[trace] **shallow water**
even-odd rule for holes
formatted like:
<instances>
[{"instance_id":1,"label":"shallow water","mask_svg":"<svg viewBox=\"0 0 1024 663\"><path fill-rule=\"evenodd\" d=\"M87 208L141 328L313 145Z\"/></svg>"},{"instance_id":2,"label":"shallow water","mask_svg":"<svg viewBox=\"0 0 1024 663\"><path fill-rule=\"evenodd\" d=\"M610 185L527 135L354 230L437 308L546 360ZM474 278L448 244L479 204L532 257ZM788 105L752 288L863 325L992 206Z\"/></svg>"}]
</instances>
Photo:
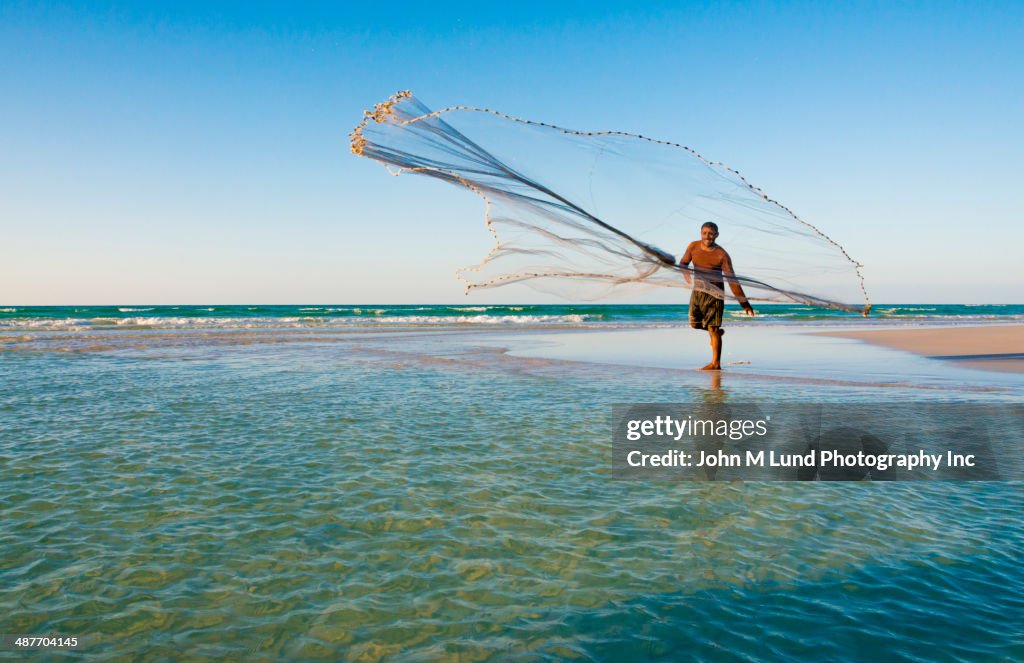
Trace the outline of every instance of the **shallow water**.
<instances>
[{"instance_id":1,"label":"shallow water","mask_svg":"<svg viewBox=\"0 0 1024 663\"><path fill-rule=\"evenodd\" d=\"M905 387L914 393L923 389L947 390L949 399L964 398L966 394L986 391L1004 393L1009 401L1020 402L1024 395L1024 375L975 369L957 362L916 355L851 339L819 335L814 332L835 331L835 327L804 326L798 328L752 326L730 326L723 340L722 362L727 380L759 379L792 382L843 384L868 388ZM674 329L638 329L607 331L561 331L535 335L529 339L497 336L492 342L496 346L508 346L512 355L519 356L684 370L700 367L711 359L707 332L678 327ZM812 400L820 397L816 394L807 394ZM863 394L860 399L871 399L871 395Z\"/></svg>"},{"instance_id":2,"label":"shallow water","mask_svg":"<svg viewBox=\"0 0 1024 663\"><path fill-rule=\"evenodd\" d=\"M734 402L915 400L1005 402L1013 393L891 386L720 376L637 366L566 363L528 355L544 334L520 334L523 351L507 355L497 334L421 331L384 333L115 331L9 341L0 352L0 472L3 518L0 540L0 632L80 634L95 659L379 660L721 657L748 658L1021 659L1024 643L1017 616L1024 608L1021 483L642 483L611 480L610 404L618 402Z\"/></svg>"}]
</instances>

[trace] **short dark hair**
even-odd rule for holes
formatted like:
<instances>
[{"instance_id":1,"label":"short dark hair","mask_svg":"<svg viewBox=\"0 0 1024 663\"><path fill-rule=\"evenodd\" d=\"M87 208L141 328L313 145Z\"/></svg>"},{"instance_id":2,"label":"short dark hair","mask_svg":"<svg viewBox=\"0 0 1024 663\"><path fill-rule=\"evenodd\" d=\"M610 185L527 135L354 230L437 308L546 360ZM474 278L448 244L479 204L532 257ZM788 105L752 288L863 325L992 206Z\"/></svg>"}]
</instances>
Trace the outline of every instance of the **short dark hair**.
<instances>
[{"instance_id":1,"label":"short dark hair","mask_svg":"<svg viewBox=\"0 0 1024 663\"><path fill-rule=\"evenodd\" d=\"M706 228L704 227L709 227L715 231L716 233L720 231L716 223L708 221L704 223L701 227L701 229Z\"/></svg>"}]
</instances>

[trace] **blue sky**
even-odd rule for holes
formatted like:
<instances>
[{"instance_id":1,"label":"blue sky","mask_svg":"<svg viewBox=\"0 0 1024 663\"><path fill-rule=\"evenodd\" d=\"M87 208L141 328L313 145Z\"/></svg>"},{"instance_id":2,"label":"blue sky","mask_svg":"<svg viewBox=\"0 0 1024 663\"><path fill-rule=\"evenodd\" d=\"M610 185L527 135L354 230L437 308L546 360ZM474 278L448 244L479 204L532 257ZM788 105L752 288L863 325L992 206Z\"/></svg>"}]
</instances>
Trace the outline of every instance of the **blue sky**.
<instances>
[{"instance_id":1,"label":"blue sky","mask_svg":"<svg viewBox=\"0 0 1024 663\"><path fill-rule=\"evenodd\" d=\"M285 3L3 3L0 12L0 231L0 304L201 303L377 303L466 302L453 270L478 261L491 246L477 197L422 177L390 177L379 164L350 155L346 137L365 109L400 89L412 89L428 106L476 105L582 130L625 130L679 142L739 169L748 180L843 243L864 268L874 302L1020 302L1024 286L1024 188L1018 183L1024 138L1024 3L636 3L362 3L292 7ZM529 289L512 287L472 295L478 302L550 301Z\"/></svg>"}]
</instances>

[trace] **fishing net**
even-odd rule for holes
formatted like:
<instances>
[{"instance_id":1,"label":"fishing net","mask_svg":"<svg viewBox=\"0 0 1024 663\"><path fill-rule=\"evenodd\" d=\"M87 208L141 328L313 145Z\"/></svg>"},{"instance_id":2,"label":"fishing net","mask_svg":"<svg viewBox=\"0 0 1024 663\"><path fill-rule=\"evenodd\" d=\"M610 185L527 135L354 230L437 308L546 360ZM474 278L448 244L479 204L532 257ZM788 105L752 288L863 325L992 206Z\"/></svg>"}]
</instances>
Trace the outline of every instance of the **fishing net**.
<instances>
[{"instance_id":1,"label":"fishing net","mask_svg":"<svg viewBox=\"0 0 1024 663\"><path fill-rule=\"evenodd\" d=\"M638 286L694 288L722 298L736 299L737 284L749 300L794 303L867 313L870 305L858 264L841 245L747 182L736 170L706 159L689 147L621 132L580 132L516 118L488 109L453 107L433 112L408 92L402 92L371 110L350 136L353 153L383 162L394 175L409 172L430 176L473 191L485 201L486 224L496 242L479 264L458 271L468 290L521 283L571 299L595 299ZM719 224L719 244L729 253L735 273L714 278L677 263L690 241L699 239L701 225L708 220Z\"/></svg>"}]
</instances>

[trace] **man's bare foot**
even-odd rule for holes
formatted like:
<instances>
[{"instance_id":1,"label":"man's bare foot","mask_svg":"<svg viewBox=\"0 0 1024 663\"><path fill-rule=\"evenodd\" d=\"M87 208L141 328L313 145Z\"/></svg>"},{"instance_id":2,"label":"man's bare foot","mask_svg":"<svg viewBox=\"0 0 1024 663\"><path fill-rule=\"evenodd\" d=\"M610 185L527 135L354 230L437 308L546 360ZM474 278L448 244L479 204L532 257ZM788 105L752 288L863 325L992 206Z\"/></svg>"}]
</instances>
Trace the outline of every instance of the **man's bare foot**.
<instances>
[{"instance_id":1,"label":"man's bare foot","mask_svg":"<svg viewBox=\"0 0 1024 663\"><path fill-rule=\"evenodd\" d=\"M707 371L717 371L722 369L719 363L712 362L698 370Z\"/></svg>"}]
</instances>

